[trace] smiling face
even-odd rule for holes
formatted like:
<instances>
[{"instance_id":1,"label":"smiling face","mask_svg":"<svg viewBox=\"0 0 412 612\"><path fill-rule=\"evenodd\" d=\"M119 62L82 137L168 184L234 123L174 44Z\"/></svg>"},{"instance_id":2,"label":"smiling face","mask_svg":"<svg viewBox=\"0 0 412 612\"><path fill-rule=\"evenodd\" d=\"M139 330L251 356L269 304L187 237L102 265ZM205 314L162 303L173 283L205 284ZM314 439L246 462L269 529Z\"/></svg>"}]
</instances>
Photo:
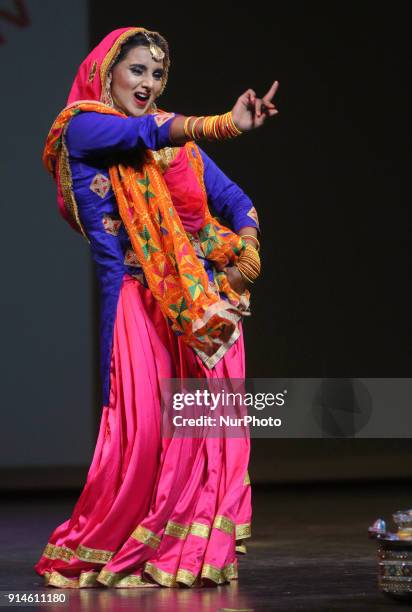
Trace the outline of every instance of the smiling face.
<instances>
[{"instance_id":1,"label":"smiling face","mask_svg":"<svg viewBox=\"0 0 412 612\"><path fill-rule=\"evenodd\" d=\"M133 48L129 51L124 59L114 65L112 71L111 94L114 102L117 107L128 115L137 117L147 113L150 108L151 103L158 97L162 88L162 79L164 72L163 65L163 61L155 61L152 57L148 47L144 46L138 46Z\"/></svg>"}]
</instances>

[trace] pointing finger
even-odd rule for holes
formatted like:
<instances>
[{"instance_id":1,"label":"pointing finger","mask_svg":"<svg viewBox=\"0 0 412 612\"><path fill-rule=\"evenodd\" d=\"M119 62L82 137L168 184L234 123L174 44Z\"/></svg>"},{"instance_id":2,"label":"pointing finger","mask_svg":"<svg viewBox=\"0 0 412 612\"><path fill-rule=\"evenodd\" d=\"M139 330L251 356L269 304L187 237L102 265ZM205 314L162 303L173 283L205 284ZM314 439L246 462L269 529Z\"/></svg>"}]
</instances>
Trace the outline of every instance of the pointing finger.
<instances>
[{"instance_id":1,"label":"pointing finger","mask_svg":"<svg viewBox=\"0 0 412 612\"><path fill-rule=\"evenodd\" d=\"M269 90L264 97L264 99L266 99L271 100L275 94L278 88L279 84L279 82L278 81L274 81L274 82Z\"/></svg>"}]
</instances>

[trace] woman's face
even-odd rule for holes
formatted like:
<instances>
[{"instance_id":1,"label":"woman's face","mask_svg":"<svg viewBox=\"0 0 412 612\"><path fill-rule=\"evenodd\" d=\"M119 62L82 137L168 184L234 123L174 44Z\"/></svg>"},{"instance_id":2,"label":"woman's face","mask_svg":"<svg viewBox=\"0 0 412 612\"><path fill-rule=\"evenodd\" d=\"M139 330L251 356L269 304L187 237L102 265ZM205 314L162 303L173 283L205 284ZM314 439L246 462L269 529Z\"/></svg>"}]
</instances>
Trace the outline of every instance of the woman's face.
<instances>
[{"instance_id":1,"label":"woman's face","mask_svg":"<svg viewBox=\"0 0 412 612\"><path fill-rule=\"evenodd\" d=\"M164 71L163 66L163 61L155 61L152 57L148 47L142 46L131 48L125 58L113 67L112 71L111 94L115 105L128 115L135 116L140 116L146 113L149 109L151 104L159 95L162 87L162 79Z\"/></svg>"}]
</instances>

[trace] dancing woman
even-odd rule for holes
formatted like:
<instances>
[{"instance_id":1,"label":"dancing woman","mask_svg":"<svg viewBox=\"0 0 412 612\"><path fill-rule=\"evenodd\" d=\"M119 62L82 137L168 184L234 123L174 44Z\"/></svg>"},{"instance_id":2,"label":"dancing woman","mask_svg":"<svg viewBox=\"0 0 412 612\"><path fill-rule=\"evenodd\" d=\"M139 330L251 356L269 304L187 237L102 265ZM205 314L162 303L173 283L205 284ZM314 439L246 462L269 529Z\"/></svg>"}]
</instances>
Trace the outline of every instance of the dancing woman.
<instances>
[{"instance_id":1,"label":"dancing woman","mask_svg":"<svg viewBox=\"0 0 412 612\"><path fill-rule=\"evenodd\" d=\"M164 89L168 77L169 57L167 41L157 33L140 28L123 28L108 34L80 65L65 108L56 119L48 135L43 160L56 181L59 207L66 220L89 241L98 276L100 292L100 345L103 398L102 415L96 446L85 485L70 518L54 530L34 570L45 578L45 584L62 588L168 586L202 586L222 584L237 578L237 553L246 552L243 540L251 535L251 495L248 471L250 440L246 438L166 438L161 436L160 385L164 378L243 379L246 374L241 319L249 312L249 288L260 272L257 214L250 200L194 142L204 139L224 140L258 127L278 112L272 102L277 86L276 81L262 100L251 89L240 96L232 110L220 116L188 117L158 110L154 102ZM209 203L226 225L210 214Z\"/></svg>"}]
</instances>

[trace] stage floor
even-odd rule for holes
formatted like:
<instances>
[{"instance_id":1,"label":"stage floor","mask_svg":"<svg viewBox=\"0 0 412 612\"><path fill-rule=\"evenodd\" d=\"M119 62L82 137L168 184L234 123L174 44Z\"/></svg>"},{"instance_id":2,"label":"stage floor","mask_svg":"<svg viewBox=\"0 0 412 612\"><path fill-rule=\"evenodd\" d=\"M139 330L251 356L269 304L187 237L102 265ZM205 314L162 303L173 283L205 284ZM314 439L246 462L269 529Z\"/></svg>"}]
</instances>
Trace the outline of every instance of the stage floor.
<instances>
[{"instance_id":1,"label":"stage floor","mask_svg":"<svg viewBox=\"0 0 412 612\"><path fill-rule=\"evenodd\" d=\"M239 580L228 585L205 589L175 589L159 588L137 589L109 589L103 586L97 589L63 590L43 586L43 580L31 568L39 557L52 530L70 516L77 495L36 493L4 496L2 505L1 592L2 606L8 591L25 591L66 594L70 602L70 610L110 610L115 606L124 611L214 611L232 610L333 612L338 611L375 612L407 609L405 605L389 600L377 591L376 545L367 539L367 527L378 517L389 519L392 511L412 507L412 483L404 482L388 483L278 485L270 488L252 485L253 507L252 539L246 540L248 552L239 559ZM64 610L68 604L47 603L36 607L43 610Z\"/></svg>"}]
</instances>

